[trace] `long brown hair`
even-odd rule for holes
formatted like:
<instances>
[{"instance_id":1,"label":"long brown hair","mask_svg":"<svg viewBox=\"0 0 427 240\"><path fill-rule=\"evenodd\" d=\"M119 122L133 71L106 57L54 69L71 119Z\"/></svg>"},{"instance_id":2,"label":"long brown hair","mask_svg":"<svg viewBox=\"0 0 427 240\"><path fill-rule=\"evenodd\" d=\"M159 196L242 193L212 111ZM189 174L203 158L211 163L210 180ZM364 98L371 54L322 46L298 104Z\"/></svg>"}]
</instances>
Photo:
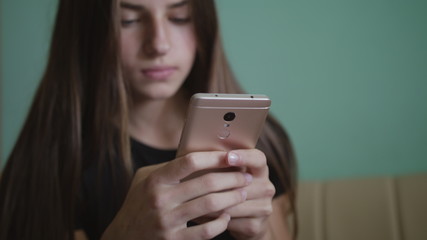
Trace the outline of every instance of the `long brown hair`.
<instances>
[{"instance_id":1,"label":"long brown hair","mask_svg":"<svg viewBox=\"0 0 427 240\"><path fill-rule=\"evenodd\" d=\"M0 239L73 239L76 199L79 189L82 169L94 162L114 166L112 175L123 171L128 178L121 181L123 190L119 198L124 198L131 175L131 163L129 137L127 130L128 116L128 93L126 84L121 76L118 52L118 0L60 0L52 37L48 63L23 128L9 157L0 184ZM203 92L220 92L231 93L242 92L235 79L226 60L220 41L217 16L213 0L192 0L191 3L198 46L196 58L193 68L184 86L190 93ZM264 151L271 166L275 168L286 191L290 197L291 207L294 211L295 187L295 161L288 137L277 122L269 115L265 129L259 141L259 148ZM117 164L117 159L124 160Z\"/></svg>"}]
</instances>

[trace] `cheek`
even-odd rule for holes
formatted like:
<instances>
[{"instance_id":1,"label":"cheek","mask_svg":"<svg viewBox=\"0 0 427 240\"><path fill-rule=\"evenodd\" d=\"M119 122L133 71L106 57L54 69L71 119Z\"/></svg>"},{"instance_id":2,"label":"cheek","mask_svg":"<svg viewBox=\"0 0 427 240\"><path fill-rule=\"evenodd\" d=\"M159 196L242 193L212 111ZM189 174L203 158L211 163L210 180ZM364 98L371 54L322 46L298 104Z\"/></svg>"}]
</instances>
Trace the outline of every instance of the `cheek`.
<instances>
[{"instance_id":1,"label":"cheek","mask_svg":"<svg viewBox=\"0 0 427 240\"><path fill-rule=\"evenodd\" d=\"M196 51L197 46L195 36L193 30L191 29L182 34L180 38L180 45L179 47L181 56L186 58L187 59L189 64L192 65L193 61L195 57Z\"/></svg>"},{"instance_id":2,"label":"cheek","mask_svg":"<svg viewBox=\"0 0 427 240\"><path fill-rule=\"evenodd\" d=\"M188 46L191 50L193 54L194 55L196 51L197 47L196 38L195 33L193 28L190 33L188 35L186 41L188 44Z\"/></svg>"},{"instance_id":3,"label":"cheek","mask_svg":"<svg viewBox=\"0 0 427 240\"><path fill-rule=\"evenodd\" d=\"M138 50L137 41L136 39L129 34L123 34L121 35L120 44L120 56L122 63L122 64L127 65L131 64L133 57Z\"/></svg>"}]
</instances>

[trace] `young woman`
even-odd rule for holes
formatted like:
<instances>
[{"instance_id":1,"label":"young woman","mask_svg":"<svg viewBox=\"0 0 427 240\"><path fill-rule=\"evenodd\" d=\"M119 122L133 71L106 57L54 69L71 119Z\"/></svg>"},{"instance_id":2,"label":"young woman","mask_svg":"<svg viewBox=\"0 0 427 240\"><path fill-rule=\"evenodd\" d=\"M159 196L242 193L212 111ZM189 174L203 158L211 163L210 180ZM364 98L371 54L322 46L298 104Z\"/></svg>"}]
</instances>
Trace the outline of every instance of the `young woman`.
<instances>
[{"instance_id":1,"label":"young woman","mask_svg":"<svg viewBox=\"0 0 427 240\"><path fill-rule=\"evenodd\" d=\"M60 0L48 65L25 124L4 170L0 186L0 239L251 239L282 239L290 238L286 217L295 211L295 163L288 136L270 115L256 149L236 150L229 152L195 152L175 159L175 151L179 141L190 95L200 92L242 93L228 66L219 38L218 21L213 0ZM220 168L229 170L211 172L187 181L180 181L194 172ZM245 172L235 170L235 166L245 168Z\"/></svg>"}]
</instances>

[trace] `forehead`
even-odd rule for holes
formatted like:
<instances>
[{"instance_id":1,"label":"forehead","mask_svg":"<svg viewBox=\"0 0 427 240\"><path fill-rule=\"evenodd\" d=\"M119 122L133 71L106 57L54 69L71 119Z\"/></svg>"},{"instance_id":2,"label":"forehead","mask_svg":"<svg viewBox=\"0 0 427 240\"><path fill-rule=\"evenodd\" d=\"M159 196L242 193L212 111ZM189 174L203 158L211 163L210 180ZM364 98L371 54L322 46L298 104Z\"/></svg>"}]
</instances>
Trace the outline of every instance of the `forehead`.
<instances>
[{"instance_id":1,"label":"forehead","mask_svg":"<svg viewBox=\"0 0 427 240\"><path fill-rule=\"evenodd\" d=\"M189 5L189 0L120 0L120 6L122 9L141 10L146 10L165 9L175 9L184 7Z\"/></svg>"}]
</instances>

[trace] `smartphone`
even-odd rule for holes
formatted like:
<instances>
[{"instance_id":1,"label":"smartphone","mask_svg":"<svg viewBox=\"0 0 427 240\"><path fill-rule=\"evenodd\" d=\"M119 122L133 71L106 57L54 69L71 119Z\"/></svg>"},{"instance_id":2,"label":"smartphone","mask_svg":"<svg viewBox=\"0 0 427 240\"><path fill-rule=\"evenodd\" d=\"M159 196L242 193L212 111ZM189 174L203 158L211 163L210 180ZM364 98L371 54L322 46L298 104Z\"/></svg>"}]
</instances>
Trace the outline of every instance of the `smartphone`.
<instances>
[{"instance_id":1,"label":"smartphone","mask_svg":"<svg viewBox=\"0 0 427 240\"><path fill-rule=\"evenodd\" d=\"M181 137L177 153L177 157L193 152L208 151L229 151L235 149L248 149L255 148L260 135L272 101L266 95L250 94L231 94L199 93L192 96L189 105L187 116Z\"/></svg>"}]
</instances>

